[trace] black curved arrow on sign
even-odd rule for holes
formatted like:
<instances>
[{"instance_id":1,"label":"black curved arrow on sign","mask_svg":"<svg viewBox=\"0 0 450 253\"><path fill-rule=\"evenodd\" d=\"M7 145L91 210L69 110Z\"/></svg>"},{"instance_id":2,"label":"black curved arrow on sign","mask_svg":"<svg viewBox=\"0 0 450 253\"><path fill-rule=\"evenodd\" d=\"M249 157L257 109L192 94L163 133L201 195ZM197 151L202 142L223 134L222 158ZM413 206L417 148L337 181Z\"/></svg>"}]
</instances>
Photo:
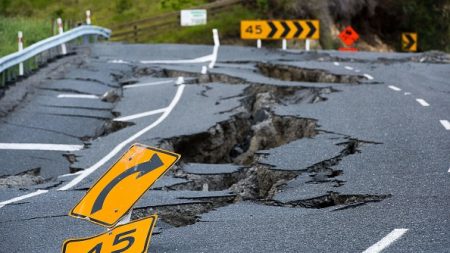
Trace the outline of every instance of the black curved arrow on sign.
<instances>
[{"instance_id":1,"label":"black curved arrow on sign","mask_svg":"<svg viewBox=\"0 0 450 253\"><path fill-rule=\"evenodd\" d=\"M269 38L273 38L273 37L276 33L278 30L276 26L274 25L272 21L269 21L268 23L269 27L270 25L271 31L268 36Z\"/></svg>"},{"instance_id":2,"label":"black curved arrow on sign","mask_svg":"<svg viewBox=\"0 0 450 253\"><path fill-rule=\"evenodd\" d=\"M298 38L301 34L303 32L303 28L300 23L301 22L294 22L295 27L296 25L297 31L294 36L294 38Z\"/></svg>"},{"instance_id":3,"label":"black curved arrow on sign","mask_svg":"<svg viewBox=\"0 0 450 253\"><path fill-rule=\"evenodd\" d=\"M283 38L287 37L287 36L291 30L290 29L290 28L285 21L281 21L281 25L283 26L284 30L284 31L281 36Z\"/></svg>"},{"instance_id":4,"label":"black curved arrow on sign","mask_svg":"<svg viewBox=\"0 0 450 253\"><path fill-rule=\"evenodd\" d=\"M310 28L310 32L306 35L306 38L310 38L311 37L315 34L316 30L316 29L313 23L309 21L306 22L309 28Z\"/></svg>"},{"instance_id":5,"label":"black curved arrow on sign","mask_svg":"<svg viewBox=\"0 0 450 253\"><path fill-rule=\"evenodd\" d=\"M162 166L163 164L161 160L157 154L154 154L148 161L137 165L133 167L128 169L115 178L105 186L95 201L92 208L91 213L92 214L102 209L104 203L106 198L112 189L124 179L127 177L137 173L136 179L137 179L158 168Z\"/></svg>"},{"instance_id":6,"label":"black curved arrow on sign","mask_svg":"<svg viewBox=\"0 0 450 253\"><path fill-rule=\"evenodd\" d=\"M407 38L408 42L408 43L405 47L405 49L409 49L413 46L414 46L416 42L413 37L409 34L406 34L405 37Z\"/></svg>"}]
</instances>

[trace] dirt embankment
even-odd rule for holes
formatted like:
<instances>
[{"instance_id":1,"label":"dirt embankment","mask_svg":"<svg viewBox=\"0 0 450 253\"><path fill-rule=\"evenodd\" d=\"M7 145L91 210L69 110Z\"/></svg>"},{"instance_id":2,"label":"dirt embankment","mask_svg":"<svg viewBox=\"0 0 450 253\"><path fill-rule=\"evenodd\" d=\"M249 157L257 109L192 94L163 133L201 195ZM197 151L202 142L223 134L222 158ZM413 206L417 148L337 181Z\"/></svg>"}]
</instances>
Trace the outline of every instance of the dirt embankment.
<instances>
[{"instance_id":1,"label":"dirt embankment","mask_svg":"<svg viewBox=\"0 0 450 253\"><path fill-rule=\"evenodd\" d=\"M295 18L302 19L321 19L321 28L320 48L337 48L343 45L336 37L344 27L350 25L362 36L355 46L362 50L373 51L399 51L401 46L401 32L417 32L419 36L419 51L435 50L450 51L450 0L431 1L409 0L288 0L281 1L274 0L247 0L247 4L251 4L268 12L268 18L278 19L282 18L289 19Z\"/></svg>"}]
</instances>

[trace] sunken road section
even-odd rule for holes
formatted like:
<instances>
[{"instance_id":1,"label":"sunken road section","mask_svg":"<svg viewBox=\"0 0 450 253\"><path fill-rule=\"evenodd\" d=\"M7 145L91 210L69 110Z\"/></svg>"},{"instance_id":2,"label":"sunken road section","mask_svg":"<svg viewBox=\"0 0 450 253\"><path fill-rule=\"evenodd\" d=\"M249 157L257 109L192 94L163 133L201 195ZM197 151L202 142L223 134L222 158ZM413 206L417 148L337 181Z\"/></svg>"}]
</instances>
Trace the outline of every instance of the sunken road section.
<instances>
[{"instance_id":1,"label":"sunken road section","mask_svg":"<svg viewBox=\"0 0 450 253\"><path fill-rule=\"evenodd\" d=\"M213 74L201 75L194 73L147 68L141 69L135 68L135 76L148 75L160 77L188 76L197 78L192 85L202 84L207 87L210 82L218 82L230 84L247 84L248 86L241 95L241 105L227 112L235 112L229 119L217 123L203 132L185 136L178 136L162 140L159 145L162 149L169 149L182 155L182 163L171 172L174 177L186 179L186 182L154 190L179 191L230 191L232 195L210 197L188 198L195 202L176 205L144 207L133 210L132 218L136 219L156 211L166 223L175 226L183 226L193 224L199 220L202 213L240 201L252 201L265 205L295 208L323 208L335 206L344 206L335 210L354 207L371 202L377 202L391 196L387 195L341 194L336 191L331 191L317 197L286 202L275 201L273 198L276 193L282 191L285 184L301 175L307 175L310 179L307 184L331 182L336 189L347 182L335 178L344 172L332 168L347 156L360 152L359 148L365 145L377 145L381 143L364 141L345 136L346 141L338 144L343 147L338 155L308 167L295 170L279 170L270 165L258 162L263 155L259 151L278 147L302 138L313 138L324 131L318 129L317 119L277 115L271 110L275 106L322 102L326 100L322 95L337 92L332 88L305 87L299 86L283 86L249 83L239 78L221 74ZM341 82L359 83L361 76L340 76L321 71L313 71L301 69L293 69L287 66L276 66L268 64L258 64L258 68L265 75L291 81ZM194 174L186 172L182 169L186 163L217 164L233 164L241 167L236 171L229 173Z\"/></svg>"}]
</instances>

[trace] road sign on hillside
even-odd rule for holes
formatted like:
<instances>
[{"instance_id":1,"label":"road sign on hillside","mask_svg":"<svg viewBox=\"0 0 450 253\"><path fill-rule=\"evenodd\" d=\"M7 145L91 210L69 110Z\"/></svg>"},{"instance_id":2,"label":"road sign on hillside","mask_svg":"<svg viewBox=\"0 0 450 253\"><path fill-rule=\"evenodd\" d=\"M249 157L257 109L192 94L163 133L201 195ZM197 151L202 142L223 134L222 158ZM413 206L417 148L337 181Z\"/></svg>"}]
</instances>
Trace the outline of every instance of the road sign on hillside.
<instances>
[{"instance_id":1,"label":"road sign on hillside","mask_svg":"<svg viewBox=\"0 0 450 253\"><path fill-rule=\"evenodd\" d=\"M320 29L318 20L241 20L241 38L254 40L255 39L266 39L270 40L285 39L311 39L318 40L320 36L319 28Z\"/></svg>"},{"instance_id":2,"label":"road sign on hillside","mask_svg":"<svg viewBox=\"0 0 450 253\"><path fill-rule=\"evenodd\" d=\"M346 46L350 46L354 44L359 38L359 35L351 26L347 26L338 36L341 40Z\"/></svg>"},{"instance_id":3,"label":"road sign on hillside","mask_svg":"<svg viewBox=\"0 0 450 253\"><path fill-rule=\"evenodd\" d=\"M417 51L417 40L418 38L417 33L402 33L402 50L404 51L408 51L413 52Z\"/></svg>"},{"instance_id":4,"label":"road sign on hillside","mask_svg":"<svg viewBox=\"0 0 450 253\"><path fill-rule=\"evenodd\" d=\"M141 145L135 144L92 186L81 201L75 206L70 215L74 217L88 218L92 222L108 227L114 226L132 207L137 201L153 184L162 175L179 159L179 155L171 152Z\"/></svg>"},{"instance_id":5,"label":"road sign on hillside","mask_svg":"<svg viewBox=\"0 0 450 253\"><path fill-rule=\"evenodd\" d=\"M65 253L79 253L83 252L90 253L115 252L131 253L138 252L147 252L151 235L157 219L157 215L151 215L151 216L122 225L96 236L79 239L71 239L64 242L62 252Z\"/></svg>"},{"instance_id":6,"label":"road sign on hillside","mask_svg":"<svg viewBox=\"0 0 450 253\"><path fill-rule=\"evenodd\" d=\"M181 26L190 26L205 25L207 22L207 10L202 9L199 9L195 10L181 10L180 15L180 20Z\"/></svg>"}]
</instances>

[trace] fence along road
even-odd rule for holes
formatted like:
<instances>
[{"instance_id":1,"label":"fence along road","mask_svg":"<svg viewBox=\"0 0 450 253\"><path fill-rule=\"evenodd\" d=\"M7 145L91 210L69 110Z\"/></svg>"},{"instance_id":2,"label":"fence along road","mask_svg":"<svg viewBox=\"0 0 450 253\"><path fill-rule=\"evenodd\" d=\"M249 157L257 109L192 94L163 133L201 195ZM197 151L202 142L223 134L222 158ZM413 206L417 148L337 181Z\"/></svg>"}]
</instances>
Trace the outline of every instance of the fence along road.
<instances>
[{"instance_id":1,"label":"fence along road","mask_svg":"<svg viewBox=\"0 0 450 253\"><path fill-rule=\"evenodd\" d=\"M153 35L155 35L162 30L179 25L180 21L180 13L176 11L149 18L134 21L111 26L113 31L110 39L113 41L141 42ZM208 18L217 14L225 11L241 3L239 0L224 0L196 7L196 9L206 9L208 13Z\"/></svg>"}]
</instances>

